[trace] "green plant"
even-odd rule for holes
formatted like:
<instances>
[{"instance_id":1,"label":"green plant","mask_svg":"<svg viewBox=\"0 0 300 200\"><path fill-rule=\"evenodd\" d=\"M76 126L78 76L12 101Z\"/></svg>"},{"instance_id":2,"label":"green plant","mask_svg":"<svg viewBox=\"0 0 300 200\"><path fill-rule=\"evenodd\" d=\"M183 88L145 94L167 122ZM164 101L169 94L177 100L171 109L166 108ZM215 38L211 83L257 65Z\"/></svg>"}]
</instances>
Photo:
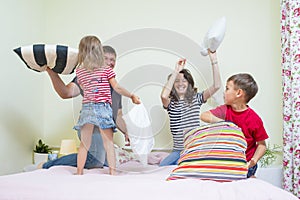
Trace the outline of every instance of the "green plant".
<instances>
[{"instance_id":1,"label":"green plant","mask_svg":"<svg viewBox=\"0 0 300 200\"><path fill-rule=\"evenodd\" d=\"M268 143L266 151L264 155L260 160L261 167L266 167L271 165L277 158L277 152L278 154L281 150L281 146L277 144L273 144L273 146L270 145L270 143Z\"/></svg>"},{"instance_id":2,"label":"green plant","mask_svg":"<svg viewBox=\"0 0 300 200\"><path fill-rule=\"evenodd\" d=\"M49 146L42 142L41 138L36 145L34 151L36 153L51 153L52 151L52 150Z\"/></svg>"}]
</instances>

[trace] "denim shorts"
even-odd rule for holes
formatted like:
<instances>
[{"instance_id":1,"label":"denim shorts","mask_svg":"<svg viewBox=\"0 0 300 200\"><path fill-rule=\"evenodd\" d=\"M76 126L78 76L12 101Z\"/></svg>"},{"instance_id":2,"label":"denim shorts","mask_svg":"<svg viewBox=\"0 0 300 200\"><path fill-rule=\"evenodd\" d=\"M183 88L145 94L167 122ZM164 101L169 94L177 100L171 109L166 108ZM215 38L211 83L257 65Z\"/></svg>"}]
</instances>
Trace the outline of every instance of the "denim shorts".
<instances>
[{"instance_id":1,"label":"denim shorts","mask_svg":"<svg viewBox=\"0 0 300 200\"><path fill-rule=\"evenodd\" d=\"M247 178L251 178L250 177L255 175L257 168L258 167L257 164L248 169Z\"/></svg>"},{"instance_id":2,"label":"denim shorts","mask_svg":"<svg viewBox=\"0 0 300 200\"><path fill-rule=\"evenodd\" d=\"M102 129L107 129L112 128L113 130L117 127L116 126L113 120L112 113L112 109L110 104L101 102L102 103L88 103L82 104L82 110L81 108L79 119L77 123L74 127L75 130L80 130L83 125L88 124L93 124L98 127Z\"/></svg>"}]
</instances>

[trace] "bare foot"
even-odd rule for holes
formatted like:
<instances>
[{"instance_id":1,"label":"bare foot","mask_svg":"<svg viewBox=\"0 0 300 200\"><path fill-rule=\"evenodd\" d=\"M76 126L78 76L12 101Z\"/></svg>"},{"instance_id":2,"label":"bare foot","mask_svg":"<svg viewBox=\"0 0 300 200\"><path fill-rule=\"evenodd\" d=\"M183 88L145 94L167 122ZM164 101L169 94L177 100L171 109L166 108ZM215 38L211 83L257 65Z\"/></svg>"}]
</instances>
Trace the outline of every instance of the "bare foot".
<instances>
[{"instance_id":1,"label":"bare foot","mask_svg":"<svg viewBox=\"0 0 300 200\"><path fill-rule=\"evenodd\" d=\"M76 176L77 175L83 175L83 168L82 170L78 169L77 170Z\"/></svg>"},{"instance_id":2,"label":"bare foot","mask_svg":"<svg viewBox=\"0 0 300 200\"><path fill-rule=\"evenodd\" d=\"M109 168L109 174L112 175L117 175L116 170L115 169Z\"/></svg>"},{"instance_id":3,"label":"bare foot","mask_svg":"<svg viewBox=\"0 0 300 200\"><path fill-rule=\"evenodd\" d=\"M43 168L43 164L46 162L42 162L37 165L37 169L42 169Z\"/></svg>"}]
</instances>

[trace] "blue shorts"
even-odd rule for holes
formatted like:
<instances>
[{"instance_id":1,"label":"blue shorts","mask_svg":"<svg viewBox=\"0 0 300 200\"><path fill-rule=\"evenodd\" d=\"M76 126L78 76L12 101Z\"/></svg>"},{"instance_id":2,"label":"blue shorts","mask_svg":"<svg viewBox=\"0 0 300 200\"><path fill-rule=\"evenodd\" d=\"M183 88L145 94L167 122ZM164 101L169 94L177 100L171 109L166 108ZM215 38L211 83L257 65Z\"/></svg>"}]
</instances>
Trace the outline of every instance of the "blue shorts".
<instances>
[{"instance_id":1,"label":"blue shorts","mask_svg":"<svg viewBox=\"0 0 300 200\"><path fill-rule=\"evenodd\" d=\"M102 103L88 103L82 104L82 110L81 108L79 119L77 123L74 127L75 130L80 130L83 125L88 124L93 124L101 129L107 129L111 128L115 130L116 126L113 120L112 113L112 109L110 104L108 103L104 103L100 102Z\"/></svg>"},{"instance_id":2,"label":"blue shorts","mask_svg":"<svg viewBox=\"0 0 300 200\"><path fill-rule=\"evenodd\" d=\"M257 168L258 167L257 164L252 167L248 169L247 178L249 178L254 175L255 175Z\"/></svg>"}]
</instances>

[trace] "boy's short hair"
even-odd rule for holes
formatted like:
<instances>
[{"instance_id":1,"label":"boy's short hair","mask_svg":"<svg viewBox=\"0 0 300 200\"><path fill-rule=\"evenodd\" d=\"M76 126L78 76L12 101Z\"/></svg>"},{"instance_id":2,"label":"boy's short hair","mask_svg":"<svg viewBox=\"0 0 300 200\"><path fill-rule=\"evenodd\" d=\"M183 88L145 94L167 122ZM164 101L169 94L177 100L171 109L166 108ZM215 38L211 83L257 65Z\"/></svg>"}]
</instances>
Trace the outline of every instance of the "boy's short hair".
<instances>
[{"instance_id":1,"label":"boy's short hair","mask_svg":"<svg viewBox=\"0 0 300 200\"><path fill-rule=\"evenodd\" d=\"M258 91L258 87L256 82L253 77L249 74L245 73L240 73L238 74L232 75L232 76L228 78L227 82L232 81L233 81L234 85L235 85L235 89L242 89L245 93L246 94L245 97L246 103L247 103L256 95Z\"/></svg>"},{"instance_id":2,"label":"boy's short hair","mask_svg":"<svg viewBox=\"0 0 300 200\"><path fill-rule=\"evenodd\" d=\"M117 56L115 49L110 46L103 46L103 49L104 53L107 53L114 54L116 58Z\"/></svg>"}]
</instances>

